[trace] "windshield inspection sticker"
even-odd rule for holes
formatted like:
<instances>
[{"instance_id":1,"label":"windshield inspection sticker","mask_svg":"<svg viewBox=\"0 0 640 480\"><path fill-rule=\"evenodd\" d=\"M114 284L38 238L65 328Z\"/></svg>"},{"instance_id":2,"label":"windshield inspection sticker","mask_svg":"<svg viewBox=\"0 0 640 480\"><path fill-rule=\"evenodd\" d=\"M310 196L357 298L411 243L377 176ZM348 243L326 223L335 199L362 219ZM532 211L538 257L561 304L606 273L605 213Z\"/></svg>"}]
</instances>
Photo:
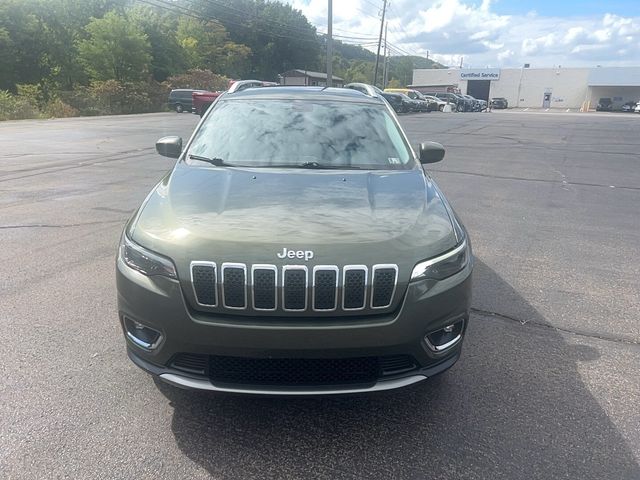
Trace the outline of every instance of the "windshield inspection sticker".
<instances>
[{"instance_id":1,"label":"windshield inspection sticker","mask_svg":"<svg viewBox=\"0 0 640 480\"><path fill-rule=\"evenodd\" d=\"M401 163L399 158L395 157L389 157L388 160L389 164L399 164Z\"/></svg>"}]
</instances>

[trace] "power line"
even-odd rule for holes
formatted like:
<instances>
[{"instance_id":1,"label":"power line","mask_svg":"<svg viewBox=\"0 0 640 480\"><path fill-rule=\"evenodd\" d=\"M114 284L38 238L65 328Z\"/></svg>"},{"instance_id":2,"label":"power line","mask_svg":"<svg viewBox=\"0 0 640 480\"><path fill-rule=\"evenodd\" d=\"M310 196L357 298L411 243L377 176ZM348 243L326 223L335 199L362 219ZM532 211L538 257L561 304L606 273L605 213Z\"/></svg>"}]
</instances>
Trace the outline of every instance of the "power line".
<instances>
[{"instance_id":1,"label":"power line","mask_svg":"<svg viewBox=\"0 0 640 480\"><path fill-rule=\"evenodd\" d=\"M396 29L392 23L391 28L392 32L396 33L400 36L409 37L409 35L406 31L402 25L401 21L399 27L402 31L402 33L397 30ZM401 16L394 10L392 6L390 6L389 9L390 13L392 11L394 12L396 17L401 19ZM411 52L405 52L409 55L422 56L414 51L409 51ZM409 50L411 49L408 49L405 46L405 49ZM401 42L402 38L400 38Z\"/></svg>"},{"instance_id":2,"label":"power line","mask_svg":"<svg viewBox=\"0 0 640 480\"><path fill-rule=\"evenodd\" d=\"M259 17L255 12L252 16L253 19L283 28L285 28L296 33L304 34L309 33L309 30L300 27L296 27L270 18L263 17ZM208 4L222 8L227 10L227 13L231 12L231 14L238 16L238 21L243 22L247 16L251 15L251 12L245 11L231 6L216 0L205 0ZM190 1L191 5L194 7L193 0ZM308 24L313 28L317 30L315 26Z\"/></svg>"},{"instance_id":3,"label":"power line","mask_svg":"<svg viewBox=\"0 0 640 480\"><path fill-rule=\"evenodd\" d=\"M380 9L381 7L382 6L378 4L378 5L375 4L369 0L362 0L366 3L377 9Z\"/></svg>"}]
</instances>

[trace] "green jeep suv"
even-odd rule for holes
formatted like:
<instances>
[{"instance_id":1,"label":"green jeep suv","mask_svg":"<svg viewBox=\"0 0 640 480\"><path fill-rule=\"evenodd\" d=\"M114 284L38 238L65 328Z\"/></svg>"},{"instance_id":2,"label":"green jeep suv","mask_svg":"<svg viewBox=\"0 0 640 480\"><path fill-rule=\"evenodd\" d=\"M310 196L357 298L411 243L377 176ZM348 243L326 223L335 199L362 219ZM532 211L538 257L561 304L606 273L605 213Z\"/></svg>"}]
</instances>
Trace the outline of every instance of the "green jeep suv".
<instances>
[{"instance_id":1,"label":"green jeep suv","mask_svg":"<svg viewBox=\"0 0 640 480\"><path fill-rule=\"evenodd\" d=\"M335 394L386 390L413 384L450 368L459 357L469 315L473 258L467 232L432 178L422 169L422 164L440 161L445 154L442 145L426 141L413 150L390 105L370 85L352 84L349 88L287 87L231 89L216 99L185 146L179 137L165 137L156 144L159 154L179 159L172 170L156 185L124 228L117 258L118 310L129 356L135 364L168 383L184 388L258 394Z\"/></svg>"}]
</instances>

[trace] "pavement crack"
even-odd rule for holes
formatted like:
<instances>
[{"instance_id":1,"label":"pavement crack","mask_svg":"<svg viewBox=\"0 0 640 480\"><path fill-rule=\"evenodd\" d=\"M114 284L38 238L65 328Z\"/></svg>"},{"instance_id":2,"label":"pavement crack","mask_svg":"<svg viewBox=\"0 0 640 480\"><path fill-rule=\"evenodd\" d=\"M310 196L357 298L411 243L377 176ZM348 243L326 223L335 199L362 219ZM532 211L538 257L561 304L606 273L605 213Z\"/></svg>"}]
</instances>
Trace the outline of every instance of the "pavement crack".
<instances>
[{"instance_id":1,"label":"pavement crack","mask_svg":"<svg viewBox=\"0 0 640 480\"><path fill-rule=\"evenodd\" d=\"M472 307L470 310L475 313L487 317L492 317L512 322L516 322L523 326L528 325L532 326L583 337L624 344L636 346L640 346L640 341L624 337L604 335L593 332L583 331L554 326L554 325L533 320L524 320L505 314Z\"/></svg>"},{"instance_id":2,"label":"pavement crack","mask_svg":"<svg viewBox=\"0 0 640 480\"><path fill-rule=\"evenodd\" d=\"M437 169L430 168L428 172L437 172L455 174L474 176L489 178L533 182L549 183L562 185L564 186L569 185L606 188L614 188L627 190L640 191L640 187L630 186L614 186L607 184L602 184L582 182L572 182L566 181L566 177L563 181L549 179L531 178L512 176L497 175L474 172L469 172L453 170Z\"/></svg>"},{"instance_id":3,"label":"pavement crack","mask_svg":"<svg viewBox=\"0 0 640 480\"><path fill-rule=\"evenodd\" d=\"M109 224L121 223L126 221L126 219L118 219L116 220L111 220L92 222L79 223L67 224L47 224L43 223L37 224L9 225L0 225L0 230L31 228L71 228L76 227L96 225Z\"/></svg>"},{"instance_id":4,"label":"pavement crack","mask_svg":"<svg viewBox=\"0 0 640 480\"><path fill-rule=\"evenodd\" d=\"M25 169L10 171L0 176L0 182L6 182L42 175L61 172L63 171L99 165L146 156L150 154L153 149L137 149L129 152L119 152L111 155L99 157L89 160L76 160L72 162L64 162L49 166L36 167L32 169ZM24 173L24 174L16 176L11 175Z\"/></svg>"}]
</instances>

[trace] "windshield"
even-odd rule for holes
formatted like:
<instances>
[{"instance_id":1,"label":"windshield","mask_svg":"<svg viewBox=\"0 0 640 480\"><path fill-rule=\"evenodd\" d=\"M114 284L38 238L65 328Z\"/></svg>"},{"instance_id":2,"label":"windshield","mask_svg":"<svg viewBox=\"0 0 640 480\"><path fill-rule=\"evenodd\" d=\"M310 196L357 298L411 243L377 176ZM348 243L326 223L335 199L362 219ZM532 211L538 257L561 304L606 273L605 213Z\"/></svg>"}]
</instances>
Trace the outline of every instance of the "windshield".
<instances>
[{"instance_id":1,"label":"windshield","mask_svg":"<svg viewBox=\"0 0 640 480\"><path fill-rule=\"evenodd\" d=\"M202 158L216 159L229 165L259 167L295 167L311 165L330 168L395 169L413 168L410 151L395 121L384 106L356 103L320 102L281 100L232 100L218 103L196 134L185 160L190 165L204 165Z\"/></svg>"}]
</instances>

